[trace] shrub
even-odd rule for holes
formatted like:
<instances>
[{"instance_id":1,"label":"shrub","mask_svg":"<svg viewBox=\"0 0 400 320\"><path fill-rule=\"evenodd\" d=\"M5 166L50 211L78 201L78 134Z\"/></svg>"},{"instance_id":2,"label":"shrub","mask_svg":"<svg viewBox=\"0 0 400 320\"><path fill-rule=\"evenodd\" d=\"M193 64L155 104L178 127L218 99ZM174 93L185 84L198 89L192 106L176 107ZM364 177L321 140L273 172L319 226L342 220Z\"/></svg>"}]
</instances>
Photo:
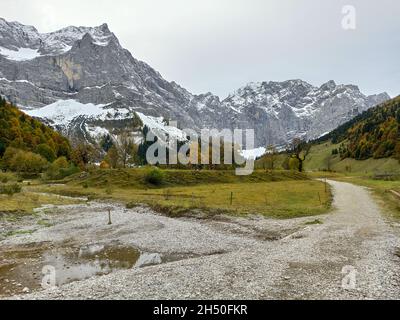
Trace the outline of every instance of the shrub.
<instances>
[{"instance_id":1,"label":"shrub","mask_svg":"<svg viewBox=\"0 0 400 320\"><path fill-rule=\"evenodd\" d=\"M81 170L73 164L69 164L66 158L64 157L60 157L50 165L44 176L45 179L52 180L60 180L65 178L66 177L79 172Z\"/></svg>"},{"instance_id":2,"label":"shrub","mask_svg":"<svg viewBox=\"0 0 400 320\"><path fill-rule=\"evenodd\" d=\"M18 150L12 157L8 162L8 167L11 171L20 172L36 174L41 172L47 167L48 163L46 159L39 155L31 152L27 152L22 150ZM8 148L6 152L7 154Z\"/></svg>"},{"instance_id":3,"label":"shrub","mask_svg":"<svg viewBox=\"0 0 400 320\"><path fill-rule=\"evenodd\" d=\"M9 196L11 196L15 194L16 193L20 193L22 189L22 187L18 184L14 183L16 184L10 184L0 185L0 194L5 194Z\"/></svg>"},{"instance_id":4,"label":"shrub","mask_svg":"<svg viewBox=\"0 0 400 320\"><path fill-rule=\"evenodd\" d=\"M10 167L12 158L19 152L20 152L20 150L12 147L8 147L5 152L2 159L2 169L6 170L11 168Z\"/></svg>"},{"instance_id":5,"label":"shrub","mask_svg":"<svg viewBox=\"0 0 400 320\"><path fill-rule=\"evenodd\" d=\"M69 167L64 169L65 168L60 169L60 174L62 177L62 179L66 177L80 172L81 171L79 167L78 167L73 164L72 163Z\"/></svg>"},{"instance_id":6,"label":"shrub","mask_svg":"<svg viewBox=\"0 0 400 320\"><path fill-rule=\"evenodd\" d=\"M71 158L72 162L82 170L86 169L88 164L93 162L97 157L97 152L91 145L87 144L79 144L79 145L75 147L71 154Z\"/></svg>"},{"instance_id":7,"label":"shrub","mask_svg":"<svg viewBox=\"0 0 400 320\"><path fill-rule=\"evenodd\" d=\"M106 156L104 160L108 163L109 167L113 168L114 169L120 167L121 163L121 155L118 149L114 144L108 151Z\"/></svg>"},{"instance_id":8,"label":"shrub","mask_svg":"<svg viewBox=\"0 0 400 320\"><path fill-rule=\"evenodd\" d=\"M299 166L299 160L293 157L292 156L289 160L289 169L292 170L298 170Z\"/></svg>"},{"instance_id":9,"label":"shrub","mask_svg":"<svg viewBox=\"0 0 400 320\"><path fill-rule=\"evenodd\" d=\"M100 164L100 169L110 169L110 165L108 164L109 163L103 160Z\"/></svg>"},{"instance_id":10,"label":"shrub","mask_svg":"<svg viewBox=\"0 0 400 320\"><path fill-rule=\"evenodd\" d=\"M126 208L128 209L132 209L138 207L139 205L138 203L133 201L134 202L130 202L126 204Z\"/></svg>"},{"instance_id":11,"label":"shrub","mask_svg":"<svg viewBox=\"0 0 400 320\"><path fill-rule=\"evenodd\" d=\"M148 171L145 176L145 181L150 184L155 185L157 186L162 184L164 181L164 174L160 169L156 168L155 168Z\"/></svg>"},{"instance_id":12,"label":"shrub","mask_svg":"<svg viewBox=\"0 0 400 320\"><path fill-rule=\"evenodd\" d=\"M40 155L47 160L47 161L52 162L56 159L56 155L54 151L49 145L45 144L41 144L36 147L35 152Z\"/></svg>"},{"instance_id":13,"label":"shrub","mask_svg":"<svg viewBox=\"0 0 400 320\"><path fill-rule=\"evenodd\" d=\"M0 172L0 182L5 184L6 183L13 181L16 181L17 180L16 175L15 177L12 173Z\"/></svg>"},{"instance_id":14,"label":"shrub","mask_svg":"<svg viewBox=\"0 0 400 320\"><path fill-rule=\"evenodd\" d=\"M67 159L65 158L67 157L60 157L52 163L52 167L53 166L57 169L64 169L69 167L69 164Z\"/></svg>"}]
</instances>

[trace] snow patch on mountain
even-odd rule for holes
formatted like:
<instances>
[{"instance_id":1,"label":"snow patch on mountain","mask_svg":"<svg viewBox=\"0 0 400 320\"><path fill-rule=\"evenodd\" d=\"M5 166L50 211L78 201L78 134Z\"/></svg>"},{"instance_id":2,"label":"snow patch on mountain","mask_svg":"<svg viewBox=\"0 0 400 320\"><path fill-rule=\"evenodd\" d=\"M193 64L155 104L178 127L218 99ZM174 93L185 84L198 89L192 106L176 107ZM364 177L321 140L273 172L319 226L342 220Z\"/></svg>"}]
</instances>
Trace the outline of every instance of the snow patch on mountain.
<instances>
[{"instance_id":1,"label":"snow patch on mountain","mask_svg":"<svg viewBox=\"0 0 400 320\"><path fill-rule=\"evenodd\" d=\"M66 127L73 121L80 117L84 117L90 120L99 120L103 121L120 119L118 120L129 119L132 115L132 111L128 109L125 110L109 108L109 105L103 104L96 105L91 103L84 104L72 99L67 100L60 100L54 103L38 109L28 110L24 111L30 116L49 120L55 126ZM147 116L142 113L138 112L137 113L144 125L151 129L151 131L158 135L164 134L182 141L186 139L186 134L181 130L173 126L165 124L163 117L157 117ZM96 126L86 126L87 131L93 138L97 138L110 132L107 129Z\"/></svg>"},{"instance_id":2,"label":"snow patch on mountain","mask_svg":"<svg viewBox=\"0 0 400 320\"><path fill-rule=\"evenodd\" d=\"M10 50L6 48L2 47L0 47L0 55L4 56L6 59L16 61L23 61L32 60L36 58L41 56L38 49L23 48L19 48L16 50Z\"/></svg>"},{"instance_id":3,"label":"snow patch on mountain","mask_svg":"<svg viewBox=\"0 0 400 320\"><path fill-rule=\"evenodd\" d=\"M328 132L325 132L318 137L318 139L323 137L329 134L330 132L331 131L326 131Z\"/></svg>"},{"instance_id":4,"label":"snow patch on mountain","mask_svg":"<svg viewBox=\"0 0 400 320\"><path fill-rule=\"evenodd\" d=\"M182 141L186 140L186 136L185 132L173 126L172 126L165 124L164 119L163 117L157 117L147 116L142 113L138 112L137 113L143 123L143 125L147 126L153 133L158 134L166 134L171 137L179 140Z\"/></svg>"},{"instance_id":5,"label":"snow patch on mountain","mask_svg":"<svg viewBox=\"0 0 400 320\"><path fill-rule=\"evenodd\" d=\"M84 116L93 118L98 117L105 114L107 111L104 104L96 105L91 103L87 104L83 104L75 100L60 100L54 103L39 109L31 110L26 111L27 114L34 117L50 120L55 124L53 125L65 126L69 123L76 118L80 116Z\"/></svg>"},{"instance_id":6,"label":"snow patch on mountain","mask_svg":"<svg viewBox=\"0 0 400 320\"><path fill-rule=\"evenodd\" d=\"M16 80L12 81L8 79L4 78L0 78L0 81L3 81L9 83L25 83L30 85L35 86L33 83L27 80Z\"/></svg>"},{"instance_id":7,"label":"snow patch on mountain","mask_svg":"<svg viewBox=\"0 0 400 320\"><path fill-rule=\"evenodd\" d=\"M242 150L240 154L241 154L241 156L247 160L253 159L254 160L262 156L266 153L266 148L262 147L258 147L260 148L246 150Z\"/></svg>"},{"instance_id":8,"label":"snow patch on mountain","mask_svg":"<svg viewBox=\"0 0 400 320\"><path fill-rule=\"evenodd\" d=\"M96 139L100 139L102 137L110 134L109 130L96 126L92 126L86 125L86 129L90 136Z\"/></svg>"}]
</instances>

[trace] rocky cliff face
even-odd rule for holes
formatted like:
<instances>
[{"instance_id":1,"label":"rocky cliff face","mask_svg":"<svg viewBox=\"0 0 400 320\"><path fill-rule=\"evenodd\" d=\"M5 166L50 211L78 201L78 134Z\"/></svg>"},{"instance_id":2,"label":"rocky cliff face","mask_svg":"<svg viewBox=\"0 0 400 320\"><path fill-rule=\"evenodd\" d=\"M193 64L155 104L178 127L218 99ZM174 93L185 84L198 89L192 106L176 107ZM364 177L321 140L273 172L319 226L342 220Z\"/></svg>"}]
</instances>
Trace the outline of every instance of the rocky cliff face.
<instances>
[{"instance_id":1,"label":"rocky cliff face","mask_svg":"<svg viewBox=\"0 0 400 320\"><path fill-rule=\"evenodd\" d=\"M305 139L314 139L334 129L341 124L349 120L358 114L390 98L387 94L368 96L362 94L357 86L351 85L336 85L335 81L330 81L317 88L301 80L290 80L283 82L272 82L252 83L238 90L222 102L224 108L232 110L230 122L235 126L255 128L261 144L271 142L282 145L297 137L301 137Z\"/></svg>"},{"instance_id":2,"label":"rocky cliff face","mask_svg":"<svg viewBox=\"0 0 400 320\"><path fill-rule=\"evenodd\" d=\"M42 118L73 138L90 140L110 131L113 126L123 126L125 120L135 111L149 127L183 135L180 131L164 126L163 119L177 120L180 128L191 128L197 130L205 127L218 129L229 128L256 129L256 146L262 146L268 143L284 144L294 137L314 138L337 127L357 114L390 98L387 94L364 96L355 85L337 85L331 81L318 88L300 80L292 80L284 82L266 82L246 85L222 101L212 94L194 95L174 82L169 82L147 64L134 58L129 51L122 48L116 36L111 32L106 24L94 28L80 27L68 27L52 33L41 34L33 27L0 19L0 93L32 115Z\"/></svg>"}]
</instances>

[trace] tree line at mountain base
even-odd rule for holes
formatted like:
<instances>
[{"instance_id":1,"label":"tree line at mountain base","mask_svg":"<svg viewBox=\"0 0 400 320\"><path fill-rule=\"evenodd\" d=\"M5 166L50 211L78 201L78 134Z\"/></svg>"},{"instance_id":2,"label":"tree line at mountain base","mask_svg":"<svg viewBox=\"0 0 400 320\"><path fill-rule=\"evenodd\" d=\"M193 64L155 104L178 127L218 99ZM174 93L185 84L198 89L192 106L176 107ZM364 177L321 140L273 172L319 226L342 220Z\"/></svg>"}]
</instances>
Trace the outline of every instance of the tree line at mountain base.
<instances>
[{"instance_id":1,"label":"tree line at mountain base","mask_svg":"<svg viewBox=\"0 0 400 320\"><path fill-rule=\"evenodd\" d=\"M340 155L341 159L349 158L353 158L357 160L365 160L371 158L377 159L393 157L400 160L400 133L399 129L400 121L400 96L366 111L338 128L327 135L315 141L317 143L331 140L333 144L340 144L340 147L332 150L332 155Z\"/></svg>"},{"instance_id":2,"label":"tree line at mountain base","mask_svg":"<svg viewBox=\"0 0 400 320\"><path fill-rule=\"evenodd\" d=\"M18 110L17 107L0 98L0 169L4 171L10 171L29 176L41 176L50 180L62 179L72 174L94 167L102 169L113 169L147 165L146 152L153 142L142 141L136 144L132 138L132 132L140 132L142 136L146 136L150 129L142 123L139 117L134 113L126 128L120 128L113 134L105 135L96 145L85 143L77 143L72 146L69 140L48 126ZM257 161L257 167L269 170L278 169L304 171L304 163L313 144L330 140L335 144L340 144L332 150L332 156L340 156L341 159L350 158L361 160L372 158L385 158L392 157L400 159L400 135L399 131L400 113L400 96L367 111L318 140L308 143L299 139L294 139L286 152L278 152L274 146L268 146L266 155ZM159 168L192 169L200 170L204 169L225 170L235 169L235 165L225 166L222 157L220 165L158 165ZM223 143L221 144L220 155L224 155ZM280 158L280 166L276 166L277 158ZM95 163L101 164L96 167Z\"/></svg>"}]
</instances>

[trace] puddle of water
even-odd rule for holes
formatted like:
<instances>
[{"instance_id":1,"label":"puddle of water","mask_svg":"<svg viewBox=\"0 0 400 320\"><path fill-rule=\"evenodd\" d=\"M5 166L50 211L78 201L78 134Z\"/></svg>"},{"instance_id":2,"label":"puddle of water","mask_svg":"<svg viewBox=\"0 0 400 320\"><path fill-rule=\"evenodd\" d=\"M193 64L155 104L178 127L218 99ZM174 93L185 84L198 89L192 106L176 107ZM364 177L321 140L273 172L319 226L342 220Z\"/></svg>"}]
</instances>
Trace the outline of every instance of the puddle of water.
<instances>
[{"instance_id":1,"label":"puddle of water","mask_svg":"<svg viewBox=\"0 0 400 320\"><path fill-rule=\"evenodd\" d=\"M97 275L104 275L118 270L127 269L155 264L162 263L161 256L142 254L136 247L121 245L117 243L101 244L93 244L80 247L65 243L61 246L57 246L47 243L43 243L3 248L0 251L0 296L10 296L16 294L27 293L27 287L30 292L41 288L41 283L43 275L42 270L44 266L51 266L55 268L55 278L57 286L76 281L87 279ZM139 261L141 256L143 256L141 262Z\"/></svg>"},{"instance_id":2,"label":"puddle of water","mask_svg":"<svg viewBox=\"0 0 400 320\"><path fill-rule=\"evenodd\" d=\"M82 246L78 246L73 242L65 242L61 244L56 244L48 242L44 243L37 243L8 247L4 247L0 248L0 297L4 297L27 293L42 289L41 284L44 275L42 273L43 267L48 266L54 267L55 271L55 280L57 286L90 278L99 275L105 275L120 270L144 267L186 259L197 256L190 254L171 254L161 255L157 253L144 253L132 246L122 245L117 241L104 244L99 243Z\"/></svg>"},{"instance_id":3,"label":"puddle of water","mask_svg":"<svg viewBox=\"0 0 400 320\"><path fill-rule=\"evenodd\" d=\"M56 285L61 285L75 281L82 280L98 275L104 275L119 270L126 269L130 269L134 267L140 256L140 251L133 247L126 246L94 244L75 249L69 250L63 253L51 252L44 253L44 264L49 265L54 267L56 272Z\"/></svg>"}]
</instances>

